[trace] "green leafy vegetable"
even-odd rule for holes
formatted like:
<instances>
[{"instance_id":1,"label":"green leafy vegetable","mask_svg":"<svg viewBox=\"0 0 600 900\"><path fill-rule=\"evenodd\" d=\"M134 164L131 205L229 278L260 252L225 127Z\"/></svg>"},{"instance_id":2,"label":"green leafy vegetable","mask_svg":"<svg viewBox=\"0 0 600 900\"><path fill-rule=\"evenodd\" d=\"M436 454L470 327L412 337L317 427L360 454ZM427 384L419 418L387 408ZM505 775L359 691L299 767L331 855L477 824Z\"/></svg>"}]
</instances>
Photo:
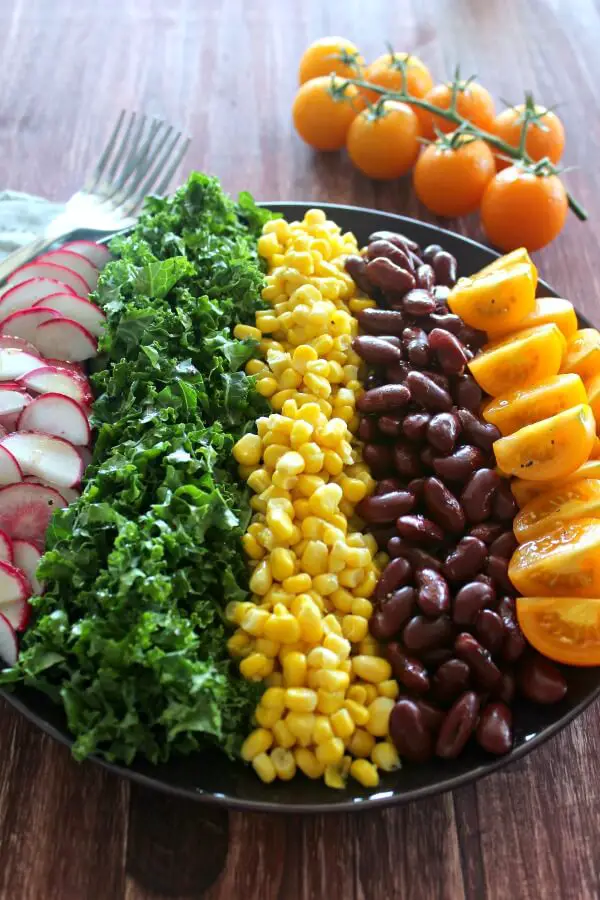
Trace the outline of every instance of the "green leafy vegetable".
<instances>
[{"instance_id":1,"label":"green leafy vegetable","mask_svg":"<svg viewBox=\"0 0 600 900\"><path fill-rule=\"evenodd\" d=\"M242 366L255 353L256 341L232 339L232 325L253 320L264 279L255 245L263 223L271 216L244 193L237 204L225 195L215 179L195 173L171 199L150 198L132 234L114 239L111 248L117 259L103 270L95 297L109 319L99 346L103 365L92 378L97 394L92 416L98 434L82 497L52 519L38 576L47 582L46 594L34 599L37 619L25 635L18 665L0 676L5 683L21 680L42 690L64 707L79 759L93 752L129 763L138 753L159 762L174 752L187 753L212 740L234 755L247 731L259 688L242 680L226 652L225 604L246 597L247 577L240 542L251 515L246 492L239 482L231 454L233 444L267 408Z\"/></svg>"}]
</instances>

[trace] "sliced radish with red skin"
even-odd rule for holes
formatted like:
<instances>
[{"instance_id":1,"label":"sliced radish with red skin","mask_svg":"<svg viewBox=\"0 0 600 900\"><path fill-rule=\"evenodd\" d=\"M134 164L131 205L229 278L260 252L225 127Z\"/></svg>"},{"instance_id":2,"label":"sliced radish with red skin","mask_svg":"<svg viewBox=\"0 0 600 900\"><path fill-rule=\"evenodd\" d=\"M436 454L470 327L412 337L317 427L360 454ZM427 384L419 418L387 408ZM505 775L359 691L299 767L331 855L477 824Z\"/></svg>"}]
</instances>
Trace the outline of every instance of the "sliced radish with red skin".
<instances>
[{"instance_id":1,"label":"sliced radish with red skin","mask_svg":"<svg viewBox=\"0 0 600 900\"><path fill-rule=\"evenodd\" d=\"M86 377L86 371L84 366L77 362L62 360L50 357L45 357L45 364L48 366L52 366L71 371L83 377Z\"/></svg>"},{"instance_id":2,"label":"sliced radish with red skin","mask_svg":"<svg viewBox=\"0 0 600 900\"><path fill-rule=\"evenodd\" d=\"M0 445L0 487L15 484L23 481L23 473L21 468L15 457L7 448Z\"/></svg>"},{"instance_id":3,"label":"sliced radish with red skin","mask_svg":"<svg viewBox=\"0 0 600 900\"><path fill-rule=\"evenodd\" d=\"M15 432L0 439L0 445L11 452L17 461L24 475L35 475L45 482L50 482L58 486L75 487L81 480L83 469L83 461L76 448L69 442L59 437L33 432Z\"/></svg>"},{"instance_id":4,"label":"sliced radish with red skin","mask_svg":"<svg viewBox=\"0 0 600 900\"><path fill-rule=\"evenodd\" d=\"M17 382L19 388L39 394L55 393L62 394L75 400L83 406L89 406L93 401L93 396L89 383L85 377L77 373L58 366L47 366L30 372Z\"/></svg>"},{"instance_id":5,"label":"sliced radish with red skin","mask_svg":"<svg viewBox=\"0 0 600 900\"><path fill-rule=\"evenodd\" d=\"M90 449L86 447L78 447L79 453L82 459L83 469L84 473L92 460L92 453Z\"/></svg>"},{"instance_id":6,"label":"sliced radish with red skin","mask_svg":"<svg viewBox=\"0 0 600 900\"><path fill-rule=\"evenodd\" d=\"M86 283L89 293L95 289L99 275L99 270L91 261L84 256L74 251L67 250L63 249L48 252L37 258L36 263L47 262L63 266L70 269L79 275Z\"/></svg>"},{"instance_id":7,"label":"sliced radish with red skin","mask_svg":"<svg viewBox=\"0 0 600 900\"><path fill-rule=\"evenodd\" d=\"M14 560L14 546L10 537L4 532L0 530L0 561L18 565Z\"/></svg>"},{"instance_id":8,"label":"sliced radish with red skin","mask_svg":"<svg viewBox=\"0 0 600 900\"><path fill-rule=\"evenodd\" d=\"M46 262L40 262L34 261L16 270L7 277L7 284L11 285L15 285L33 278L50 278L73 289L78 295L84 295L88 293L86 282L78 273L64 266Z\"/></svg>"},{"instance_id":9,"label":"sliced radish with red skin","mask_svg":"<svg viewBox=\"0 0 600 900\"><path fill-rule=\"evenodd\" d=\"M56 358L68 361L81 361L97 356L97 341L88 330L73 320L59 316L40 325L36 328L35 344L43 355L53 353Z\"/></svg>"},{"instance_id":10,"label":"sliced radish with red skin","mask_svg":"<svg viewBox=\"0 0 600 900\"><path fill-rule=\"evenodd\" d=\"M18 641L16 633L6 616L0 613L0 659L9 667L15 666L18 658Z\"/></svg>"},{"instance_id":11,"label":"sliced radish with red skin","mask_svg":"<svg viewBox=\"0 0 600 900\"><path fill-rule=\"evenodd\" d=\"M30 395L24 392L11 390L5 390L0 384L0 426L9 431L18 430L18 422L21 415L26 406L31 403L32 399Z\"/></svg>"},{"instance_id":12,"label":"sliced radish with red skin","mask_svg":"<svg viewBox=\"0 0 600 900\"><path fill-rule=\"evenodd\" d=\"M0 348L0 383L5 382L12 382L34 370L45 366L46 362L39 357L35 356L17 348Z\"/></svg>"},{"instance_id":13,"label":"sliced radish with red skin","mask_svg":"<svg viewBox=\"0 0 600 900\"><path fill-rule=\"evenodd\" d=\"M56 309L37 305L28 309L16 311L0 322L0 331L4 335L21 338L24 342L31 343L35 337L35 331L38 325L52 318L57 318L60 314Z\"/></svg>"},{"instance_id":14,"label":"sliced radish with red skin","mask_svg":"<svg viewBox=\"0 0 600 900\"><path fill-rule=\"evenodd\" d=\"M77 322L97 338L102 334L106 321L106 316L100 308L86 299L67 293L53 295L35 304L34 308L41 307L53 309L65 317Z\"/></svg>"},{"instance_id":15,"label":"sliced radish with red skin","mask_svg":"<svg viewBox=\"0 0 600 900\"><path fill-rule=\"evenodd\" d=\"M84 240L76 240L65 244L62 249L69 251L75 252L89 259L100 271L112 258L111 254L106 245Z\"/></svg>"},{"instance_id":16,"label":"sliced radish with red skin","mask_svg":"<svg viewBox=\"0 0 600 900\"><path fill-rule=\"evenodd\" d=\"M42 484L58 492L65 500L68 506L81 496L81 492L75 489L57 485L46 481L44 481L37 477L28 475L23 478L23 483Z\"/></svg>"},{"instance_id":17,"label":"sliced radish with red skin","mask_svg":"<svg viewBox=\"0 0 600 900\"><path fill-rule=\"evenodd\" d=\"M19 349L39 358L41 355L35 346L28 341L18 337L0 334L0 349L6 348L7 349Z\"/></svg>"},{"instance_id":18,"label":"sliced radish with red skin","mask_svg":"<svg viewBox=\"0 0 600 900\"><path fill-rule=\"evenodd\" d=\"M45 393L26 405L21 414L17 423L18 431L35 432L50 435L65 439L75 446L84 446L90 443L91 435L88 419L81 405L76 400L59 393ZM0 404L3 397L0 392Z\"/></svg>"},{"instance_id":19,"label":"sliced radish with red skin","mask_svg":"<svg viewBox=\"0 0 600 900\"><path fill-rule=\"evenodd\" d=\"M25 575L20 569L8 562L0 561L0 611L7 619L15 630L22 630L25 626L29 617L29 605L27 601L31 595L31 587Z\"/></svg>"},{"instance_id":20,"label":"sliced radish with red skin","mask_svg":"<svg viewBox=\"0 0 600 900\"><path fill-rule=\"evenodd\" d=\"M38 580L36 573L42 554L38 548L30 541L21 539L17 539L12 542L14 560L13 564L17 567L24 573L28 580L34 593L41 594L44 592L44 584Z\"/></svg>"},{"instance_id":21,"label":"sliced radish with red skin","mask_svg":"<svg viewBox=\"0 0 600 900\"><path fill-rule=\"evenodd\" d=\"M0 528L14 540L18 539L31 541L39 549L43 551L47 527L54 510L66 507L67 503L58 491L41 484L23 483L12 484L0 489Z\"/></svg>"},{"instance_id":22,"label":"sliced radish with red skin","mask_svg":"<svg viewBox=\"0 0 600 900\"><path fill-rule=\"evenodd\" d=\"M0 318L5 318L13 312L31 307L34 303L43 298L60 292L75 293L72 289L55 279L44 277L31 278L16 285L11 285L0 295Z\"/></svg>"}]
</instances>

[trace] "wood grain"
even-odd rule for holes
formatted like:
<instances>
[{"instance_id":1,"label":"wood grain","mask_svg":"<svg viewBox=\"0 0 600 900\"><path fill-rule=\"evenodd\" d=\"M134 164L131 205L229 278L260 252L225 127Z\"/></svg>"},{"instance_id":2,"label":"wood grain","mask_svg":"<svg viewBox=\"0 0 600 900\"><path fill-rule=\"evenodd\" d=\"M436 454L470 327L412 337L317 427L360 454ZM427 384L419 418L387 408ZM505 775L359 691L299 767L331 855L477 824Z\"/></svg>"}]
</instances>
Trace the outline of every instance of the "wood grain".
<instances>
[{"instance_id":1,"label":"wood grain","mask_svg":"<svg viewBox=\"0 0 600 900\"><path fill-rule=\"evenodd\" d=\"M1 86L0 95L0 185L62 199L79 186L121 107L162 115L187 129L194 140L177 178L193 167L216 173L230 192L249 188L258 198L345 202L433 219L417 202L407 179L390 184L374 184L358 174L341 154L316 156L294 136L289 115L299 54L313 38L337 32L358 40L369 59L382 53L386 42L421 56L440 80L460 62L465 76L475 71L495 95L517 103L527 87L545 104L558 104L567 130L568 185L591 213L587 226L571 218L559 240L536 256L544 277L599 324L597 258L600 233L600 198L596 184L600 146L600 53L600 10L595 0L368 0L219 0L1 0L0 11ZM478 784L407 808L347 816L285 818L224 813L131 788L98 768L72 762L67 751L45 738L4 704L0 705L0 899L8 900L142 900L165 897L260 900L482 900L591 900L600 896L600 795L596 773L600 731L597 706L531 757ZM448 225L480 239L476 216Z\"/></svg>"}]
</instances>

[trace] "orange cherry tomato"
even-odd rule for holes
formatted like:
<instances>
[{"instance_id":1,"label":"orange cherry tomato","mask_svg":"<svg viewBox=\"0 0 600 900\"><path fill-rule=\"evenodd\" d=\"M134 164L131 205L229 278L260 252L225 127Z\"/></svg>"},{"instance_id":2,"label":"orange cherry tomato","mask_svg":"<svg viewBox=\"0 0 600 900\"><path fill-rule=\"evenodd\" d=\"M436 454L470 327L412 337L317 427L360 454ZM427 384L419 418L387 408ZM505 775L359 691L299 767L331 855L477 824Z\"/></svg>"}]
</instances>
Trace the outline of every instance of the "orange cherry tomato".
<instances>
[{"instance_id":1,"label":"orange cherry tomato","mask_svg":"<svg viewBox=\"0 0 600 900\"><path fill-rule=\"evenodd\" d=\"M463 215L473 211L479 207L483 194L495 171L493 156L489 147L485 142L466 136L455 149L445 146L439 141L426 147L417 160L414 172L414 185L417 196L429 210L440 216L451 217Z\"/></svg>"},{"instance_id":2,"label":"orange cherry tomato","mask_svg":"<svg viewBox=\"0 0 600 900\"><path fill-rule=\"evenodd\" d=\"M344 85L343 79L327 75L315 78L302 85L297 92L292 109L294 125L301 138L310 145L319 150L332 151L340 149L345 145L348 131L352 122L362 107L358 89L353 85Z\"/></svg>"},{"instance_id":3,"label":"orange cherry tomato","mask_svg":"<svg viewBox=\"0 0 600 900\"><path fill-rule=\"evenodd\" d=\"M481 387L493 398L511 391L534 385L548 377L558 374L566 342L557 325L549 324L540 327L517 332L509 337L488 345L468 364L471 372Z\"/></svg>"},{"instance_id":4,"label":"orange cherry tomato","mask_svg":"<svg viewBox=\"0 0 600 900\"><path fill-rule=\"evenodd\" d=\"M516 603L517 619L524 635L531 645L545 656L557 662L569 665L587 667L600 665L600 599L592 597L518 597Z\"/></svg>"},{"instance_id":5,"label":"orange cherry tomato","mask_svg":"<svg viewBox=\"0 0 600 900\"><path fill-rule=\"evenodd\" d=\"M322 37L310 44L301 57L299 68L299 84L303 84L311 79L333 73L345 78L356 78L361 77L365 62L357 46L352 41L338 36Z\"/></svg>"},{"instance_id":6,"label":"orange cherry tomato","mask_svg":"<svg viewBox=\"0 0 600 900\"><path fill-rule=\"evenodd\" d=\"M535 174L515 164L499 172L489 183L482 199L481 212L482 225L491 243L507 252L523 245L530 251L538 250L554 239L560 232L565 224L568 208L567 194L559 176Z\"/></svg>"},{"instance_id":7,"label":"orange cherry tomato","mask_svg":"<svg viewBox=\"0 0 600 900\"><path fill-rule=\"evenodd\" d=\"M400 62L404 63L406 75L406 90L412 96L420 99L424 98L433 85L433 80L427 67L418 57L400 52L392 54L386 53L379 57L368 66L365 75L365 80L369 81L392 92L402 90L403 86L402 72ZM363 96L367 102L374 103L382 96L376 92L363 89ZM422 126L424 111L415 106L414 110L421 124L421 131L424 130Z\"/></svg>"},{"instance_id":8,"label":"orange cherry tomato","mask_svg":"<svg viewBox=\"0 0 600 900\"><path fill-rule=\"evenodd\" d=\"M505 268L487 269L470 278L461 278L451 291L447 303L452 312L463 318L466 323L485 332L492 338L508 329L514 331L522 321L535 307L535 289L536 281L535 268L530 261L515 264Z\"/></svg>"},{"instance_id":9,"label":"orange cherry tomato","mask_svg":"<svg viewBox=\"0 0 600 900\"><path fill-rule=\"evenodd\" d=\"M589 379L593 376L600 373L600 334L595 328L584 328L575 332L568 341L566 354L562 366L562 372L574 372L580 375L584 380Z\"/></svg>"},{"instance_id":10,"label":"orange cherry tomato","mask_svg":"<svg viewBox=\"0 0 600 900\"><path fill-rule=\"evenodd\" d=\"M583 403L548 418L522 428L512 435L498 439L493 446L497 463L503 471L527 481L545 481L564 478L588 460L595 438L595 421L590 407Z\"/></svg>"},{"instance_id":11,"label":"orange cherry tomato","mask_svg":"<svg viewBox=\"0 0 600 900\"><path fill-rule=\"evenodd\" d=\"M588 402L591 407L596 419L597 424L600 424L600 372L599 374L592 376L585 384L587 392Z\"/></svg>"},{"instance_id":12,"label":"orange cherry tomato","mask_svg":"<svg viewBox=\"0 0 600 900\"><path fill-rule=\"evenodd\" d=\"M504 436L512 434L521 428L547 418L572 407L589 402L584 384L580 377L574 374L553 375L536 384L497 396L487 404L483 410L483 417L498 428Z\"/></svg>"},{"instance_id":13,"label":"orange cherry tomato","mask_svg":"<svg viewBox=\"0 0 600 900\"><path fill-rule=\"evenodd\" d=\"M531 266L534 283L534 288L537 288L537 270L526 249L522 247L509 253L502 255L476 273L473 277L478 277L502 269L510 269L514 265L518 263L525 263Z\"/></svg>"},{"instance_id":14,"label":"orange cherry tomato","mask_svg":"<svg viewBox=\"0 0 600 900\"><path fill-rule=\"evenodd\" d=\"M419 123L413 110L405 103L394 101L385 101L381 106L365 109L352 121L347 138L347 150L352 161L358 169L371 178L380 179L391 179L399 177L411 169L415 162L420 151L419 134Z\"/></svg>"},{"instance_id":15,"label":"orange cherry tomato","mask_svg":"<svg viewBox=\"0 0 600 900\"><path fill-rule=\"evenodd\" d=\"M532 160L538 161L547 156L556 165L560 160L563 153L565 141L565 134L563 125L559 117L555 113L540 106L535 106L536 118L529 123L525 147L526 152ZM520 143L525 105L521 104L503 111L495 118L492 128L494 134L512 147L518 148ZM502 155L502 150L497 150L497 165L499 170L513 164Z\"/></svg>"},{"instance_id":16,"label":"orange cherry tomato","mask_svg":"<svg viewBox=\"0 0 600 900\"><path fill-rule=\"evenodd\" d=\"M463 83L457 93L456 106L457 113L479 128L488 132L492 132L495 116L495 108L493 99L488 91L481 85L476 82ZM422 116L425 129L424 136L432 139L435 135L436 129L444 133L456 130L456 124L440 116L425 110ZM437 84L426 94L424 99L436 106L443 109L450 109L452 97L452 89L451 84Z\"/></svg>"},{"instance_id":17,"label":"orange cherry tomato","mask_svg":"<svg viewBox=\"0 0 600 900\"><path fill-rule=\"evenodd\" d=\"M509 564L508 574L513 584L523 596L559 596L600 597L600 519L579 519L558 528L541 538L521 544L514 553Z\"/></svg>"},{"instance_id":18,"label":"orange cherry tomato","mask_svg":"<svg viewBox=\"0 0 600 900\"><path fill-rule=\"evenodd\" d=\"M531 482L522 480L518 478L513 479L511 483L511 491L521 509L529 502L542 494L565 485L572 484L582 479L600 479L600 460L590 459L565 478L544 482Z\"/></svg>"},{"instance_id":19,"label":"orange cherry tomato","mask_svg":"<svg viewBox=\"0 0 600 900\"><path fill-rule=\"evenodd\" d=\"M600 518L600 479L583 479L546 492L527 503L514 519L513 528L515 536L520 543L541 537L573 520L585 518Z\"/></svg>"},{"instance_id":20,"label":"orange cherry tomato","mask_svg":"<svg viewBox=\"0 0 600 900\"><path fill-rule=\"evenodd\" d=\"M543 324L552 323L557 325L567 340L574 334L578 326L577 316L571 303L565 299L556 297L542 297L536 299L535 307L519 324L519 328L528 328Z\"/></svg>"}]
</instances>

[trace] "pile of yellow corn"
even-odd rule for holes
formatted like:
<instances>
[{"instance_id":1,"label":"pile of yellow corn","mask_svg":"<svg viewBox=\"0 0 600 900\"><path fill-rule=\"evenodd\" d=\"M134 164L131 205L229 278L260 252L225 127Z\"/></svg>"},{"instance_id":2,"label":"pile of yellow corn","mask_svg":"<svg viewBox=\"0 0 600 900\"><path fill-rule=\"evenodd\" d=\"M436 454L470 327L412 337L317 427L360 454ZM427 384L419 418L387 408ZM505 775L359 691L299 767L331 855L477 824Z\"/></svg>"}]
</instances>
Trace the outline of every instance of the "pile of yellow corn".
<instances>
[{"instance_id":1,"label":"pile of yellow corn","mask_svg":"<svg viewBox=\"0 0 600 900\"><path fill-rule=\"evenodd\" d=\"M313 779L323 776L330 787L343 787L348 773L368 788L378 785L378 768L389 771L399 766L398 754L388 738L388 719L399 689L388 662L379 655L377 643L368 635L368 620L374 610L370 599L386 557L378 552L373 536L362 534L353 509L375 486L352 435L359 424L354 405L362 388L358 378L359 359L350 346L358 324L353 314L374 302L356 296L354 283L344 270L344 258L359 251L355 239L315 209L307 212L302 222L269 221L257 246L270 267L263 295L273 308L256 314L256 327L237 325L235 336L259 339L263 360L250 360L246 372L257 376L257 390L269 399L274 413L257 421L257 434L245 434L233 449L242 474L255 494L250 502L255 513L242 542L252 570L250 580L251 602L230 604L227 616L238 626L228 645L246 679L264 680L268 686L255 713L257 727L247 738L241 751L264 782L292 778L298 769Z\"/></svg>"}]
</instances>

